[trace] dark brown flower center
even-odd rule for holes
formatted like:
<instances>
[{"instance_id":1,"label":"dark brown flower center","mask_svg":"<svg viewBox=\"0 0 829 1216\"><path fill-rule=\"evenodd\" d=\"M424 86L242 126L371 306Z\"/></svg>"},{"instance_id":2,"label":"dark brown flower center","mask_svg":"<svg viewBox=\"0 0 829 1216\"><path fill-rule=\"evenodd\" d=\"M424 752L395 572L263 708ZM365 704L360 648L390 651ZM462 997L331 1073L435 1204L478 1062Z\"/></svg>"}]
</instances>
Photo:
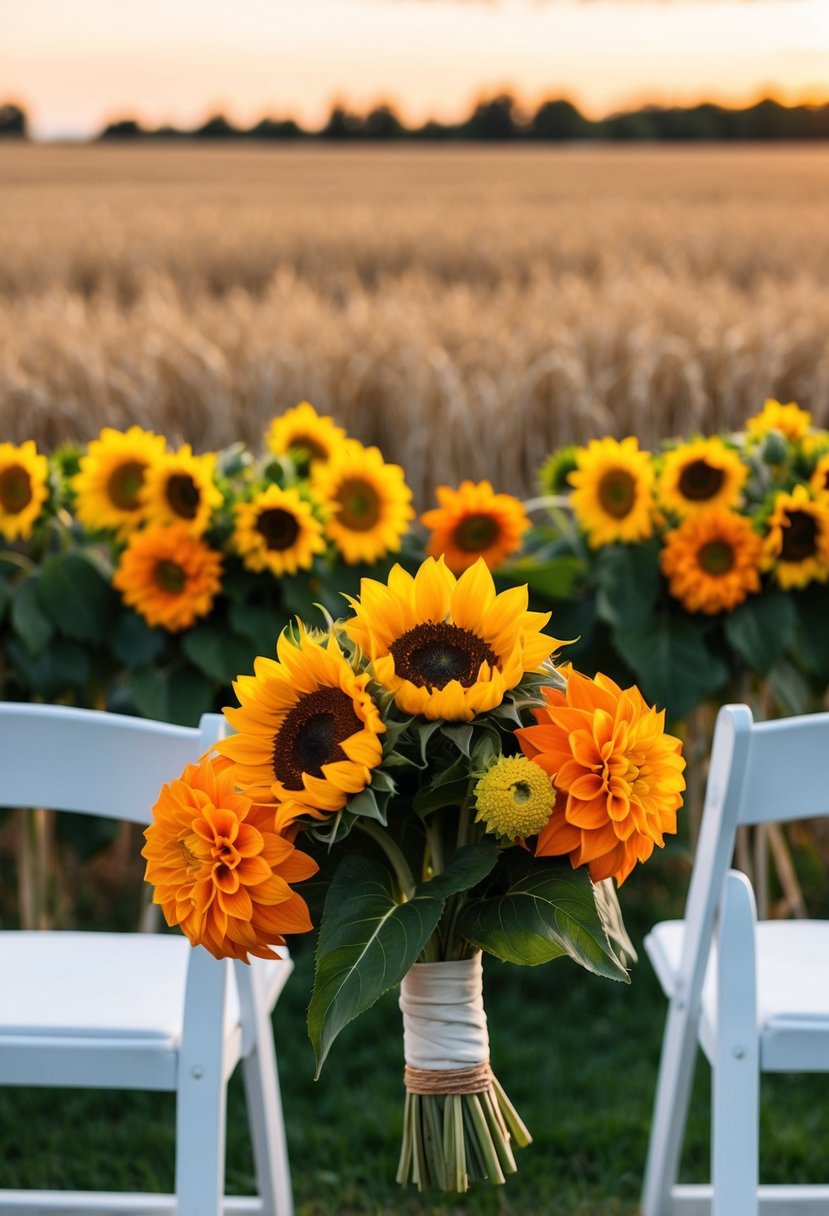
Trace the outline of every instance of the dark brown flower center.
<instances>
[{"instance_id":1,"label":"dark brown flower center","mask_svg":"<svg viewBox=\"0 0 829 1216\"><path fill-rule=\"evenodd\" d=\"M0 473L0 505L6 514L18 514L28 506L33 496L31 481L28 471L21 465L10 465Z\"/></svg>"},{"instance_id":2,"label":"dark brown flower center","mask_svg":"<svg viewBox=\"0 0 829 1216\"><path fill-rule=\"evenodd\" d=\"M281 551L289 549L295 543L300 531L299 524L295 516L291 512L278 508L268 508L259 513L256 523L256 529L263 536L267 549Z\"/></svg>"},{"instance_id":3,"label":"dark brown flower center","mask_svg":"<svg viewBox=\"0 0 829 1216\"><path fill-rule=\"evenodd\" d=\"M329 453L318 441L305 434L297 434L291 438L289 446L291 450L295 451L301 458L309 460L323 460L328 458Z\"/></svg>"},{"instance_id":4,"label":"dark brown flower center","mask_svg":"<svg viewBox=\"0 0 829 1216\"><path fill-rule=\"evenodd\" d=\"M358 478L352 478L342 481L337 494L339 509L336 520L351 531L368 531L377 524L381 514L381 500L374 487L370 484Z\"/></svg>"},{"instance_id":5,"label":"dark brown flower center","mask_svg":"<svg viewBox=\"0 0 829 1216\"><path fill-rule=\"evenodd\" d=\"M180 594L186 585L186 573L182 566L175 562L167 559L162 559L156 563L154 574L157 585L164 591L171 594Z\"/></svg>"},{"instance_id":6,"label":"dark brown flower center","mask_svg":"<svg viewBox=\"0 0 829 1216\"><path fill-rule=\"evenodd\" d=\"M471 553L485 551L495 543L500 533L500 527L496 519L491 515L483 513L467 515L458 525L453 534L453 539L456 546L464 552Z\"/></svg>"},{"instance_id":7,"label":"dark brown flower center","mask_svg":"<svg viewBox=\"0 0 829 1216\"><path fill-rule=\"evenodd\" d=\"M297 705L287 714L275 739L273 757L273 771L278 781L288 790L301 790L303 786L302 774L322 777L322 766L348 759L340 745L341 741L362 730L364 725L357 714L351 697L340 689L323 687L311 693L303 695Z\"/></svg>"},{"instance_id":8,"label":"dark brown flower center","mask_svg":"<svg viewBox=\"0 0 829 1216\"><path fill-rule=\"evenodd\" d=\"M813 515L804 511L795 510L787 512L782 532L781 561L799 563L815 556L817 551L818 525Z\"/></svg>"},{"instance_id":9,"label":"dark brown flower center","mask_svg":"<svg viewBox=\"0 0 829 1216\"><path fill-rule=\"evenodd\" d=\"M481 664L485 662L494 667L497 663L496 655L485 641L470 631L450 623L421 623L406 632L391 645L390 652L394 660L396 674L418 687L425 687L431 690L444 688L450 681L456 680L464 687L470 687L476 682Z\"/></svg>"},{"instance_id":10,"label":"dark brown flower center","mask_svg":"<svg viewBox=\"0 0 829 1216\"><path fill-rule=\"evenodd\" d=\"M178 473L169 477L165 489L166 499L171 510L177 517L187 520L192 520L196 517L201 498L200 490L193 477L185 473Z\"/></svg>"},{"instance_id":11,"label":"dark brown flower center","mask_svg":"<svg viewBox=\"0 0 829 1216\"><path fill-rule=\"evenodd\" d=\"M632 474L624 469L612 469L601 478L599 485L598 496L601 507L609 515L615 519L623 519L629 514L634 505L636 497L636 482Z\"/></svg>"},{"instance_id":12,"label":"dark brown flower center","mask_svg":"<svg viewBox=\"0 0 829 1216\"><path fill-rule=\"evenodd\" d=\"M682 470L678 483L679 492L685 499L695 502L706 501L715 497L721 490L725 480L724 470L711 465L705 459L698 459L688 463Z\"/></svg>"},{"instance_id":13,"label":"dark brown flower center","mask_svg":"<svg viewBox=\"0 0 829 1216\"><path fill-rule=\"evenodd\" d=\"M722 576L732 570L735 564L735 556L733 548L726 540L716 539L707 542L701 546L698 555L698 561L700 568L708 574L714 576Z\"/></svg>"},{"instance_id":14,"label":"dark brown flower center","mask_svg":"<svg viewBox=\"0 0 829 1216\"><path fill-rule=\"evenodd\" d=\"M138 461L127 461L115 468L108 478L106 485L107 495L114 506L120 510L127 511L135 511L139 505L139 495L144 479L146 464Z\"/></svg>"}]
</instances>

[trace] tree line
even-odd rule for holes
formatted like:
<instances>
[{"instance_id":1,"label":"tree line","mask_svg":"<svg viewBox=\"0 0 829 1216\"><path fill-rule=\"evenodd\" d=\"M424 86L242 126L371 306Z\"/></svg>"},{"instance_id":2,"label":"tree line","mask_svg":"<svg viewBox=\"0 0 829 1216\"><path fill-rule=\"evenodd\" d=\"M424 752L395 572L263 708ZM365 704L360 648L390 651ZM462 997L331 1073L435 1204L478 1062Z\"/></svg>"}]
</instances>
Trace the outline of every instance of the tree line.
<instances>
[{"instance_id":1,"label":"tree line","mask_svg":"<svg viewBox=\"0 0 829 1216\"><path fill-rule=\"evenodd\" d=\"M94 138L99 141L174 140L320 140L332 142L451 141L647 141L810 140L829 139L829 105L787 107L769 97L745 108L729 108L708 102L686 107L645 106L594 120L585 116L571 101L561 98L544 100L533 112L524 111L510 94L501 94L477 103L467 117L458 123L442 123L431 119L418 126L407 126L391 105L381 104L360 115L339 104L334 105L323 127L314 131L303 127L294 119L265 117L249 128L236 126L222 114L213 115L196 128L184 129L172 126L146 127L134 118L125 118L110 123ZM27 138L28 128L26 113L16 104L0 105L0 136Z\"/></svg>"}]
</instances>

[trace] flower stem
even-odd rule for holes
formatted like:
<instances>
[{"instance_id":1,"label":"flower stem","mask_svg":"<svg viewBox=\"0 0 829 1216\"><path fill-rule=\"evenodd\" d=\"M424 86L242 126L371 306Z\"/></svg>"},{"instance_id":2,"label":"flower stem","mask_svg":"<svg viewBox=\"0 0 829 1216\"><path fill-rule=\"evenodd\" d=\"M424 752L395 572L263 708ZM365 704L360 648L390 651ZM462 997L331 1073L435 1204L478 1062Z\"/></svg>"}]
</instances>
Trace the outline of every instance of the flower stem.
<instances>
[{"instance_id":1,"label":"flower stem","mask_svg":"<svg viewBox=\"0 0 829 1216\"><path fill-rule=\"evenodd\" d=\"M372 820L358 819L355 825L376 842L385 854L391 864L399 885L400 890L404 903L411 899L416 884L410 868L402 851L386 830Z\"/></svg>"}]
</instances>

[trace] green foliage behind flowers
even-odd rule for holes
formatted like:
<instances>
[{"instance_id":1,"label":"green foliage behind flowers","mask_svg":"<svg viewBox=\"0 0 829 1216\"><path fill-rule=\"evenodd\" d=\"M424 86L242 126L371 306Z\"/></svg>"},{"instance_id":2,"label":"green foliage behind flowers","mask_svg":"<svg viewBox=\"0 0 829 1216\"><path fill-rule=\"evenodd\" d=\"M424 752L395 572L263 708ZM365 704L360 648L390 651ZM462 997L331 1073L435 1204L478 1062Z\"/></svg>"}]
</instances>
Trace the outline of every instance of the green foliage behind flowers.
<instances>
[{"instance_id":1,"label":"green foliage behind flowers","mask_svg":"<svg viewBox=\"0 0 829 1216\"><path fill-rule=\"evenodd\" d=\"M555 453L544 464L540 479L546 497L532 504L544 510L525 537L522 552L495 572L500 583L528 582L537 608L551 609L558 634L577 638L567 655L584 671L603 669L625 683L637 681L646 698L665 706L675 722L709 699L761 700L765 712L801 713L822 703L829 681L829 646L825 624L829 616L829 432L813 428L806 410L769 400L739 434L673 440L654 453L641 453L635 440L598 440L583 448Z\"/></svg>"}]
</instances>

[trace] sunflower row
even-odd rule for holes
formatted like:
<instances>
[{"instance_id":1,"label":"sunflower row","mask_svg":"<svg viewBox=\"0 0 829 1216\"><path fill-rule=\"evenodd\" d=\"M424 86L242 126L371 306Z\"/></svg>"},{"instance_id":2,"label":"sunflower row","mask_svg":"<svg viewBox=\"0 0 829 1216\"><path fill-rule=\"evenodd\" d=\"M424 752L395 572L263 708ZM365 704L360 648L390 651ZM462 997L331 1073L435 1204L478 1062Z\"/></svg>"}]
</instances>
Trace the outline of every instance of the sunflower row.
<instances>
[{"instance_id":1,"label":"sunflower row","mask_svg":"<svg viewBox=\"0 0 829 1216\"><path fill-rule=\"evenodd\" d=\"M0 534L9 542L31 542L36 556L49 545L48 524L63 523L81 538L110 543L114 558L113 585L148 624L178 633L209 614L222 583L223 557L237 558L248 572L284 578L338 563L372 565L400 549L414 512L402 468L385 460L377 447L365 447L305 402L274 419L264 439L268 454L258 459L240 446L223 453L195 454L188 443L172 451L163 437L133 425L125 433L106 427L83 451L66 447L47 460L30 440L19 446L0 443Z\"/></svg>"},{"instance_id":2,"label":"sunflower row","mask_svg":"<svg viewBox=\"0 0 829 1216\"><path fill-rule=\"evenodd\" d=\"M655 455L640 449L636 438L594 440L584 447L566 449L553 455L542 470L543 489L552 496L567 495L567 504L591 551L615 544L636 544L660 537L659 566L671 593L689 613L713 614L730 611L762 588L762 574L785 591L829 580L829 432L813 428L810 414L793 403L785 404L769 399L759 413L747 420L744 432L730 436L700 437L667 445Z\"/></svg>"}]
</instances>

